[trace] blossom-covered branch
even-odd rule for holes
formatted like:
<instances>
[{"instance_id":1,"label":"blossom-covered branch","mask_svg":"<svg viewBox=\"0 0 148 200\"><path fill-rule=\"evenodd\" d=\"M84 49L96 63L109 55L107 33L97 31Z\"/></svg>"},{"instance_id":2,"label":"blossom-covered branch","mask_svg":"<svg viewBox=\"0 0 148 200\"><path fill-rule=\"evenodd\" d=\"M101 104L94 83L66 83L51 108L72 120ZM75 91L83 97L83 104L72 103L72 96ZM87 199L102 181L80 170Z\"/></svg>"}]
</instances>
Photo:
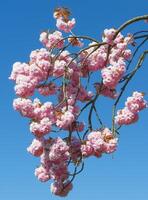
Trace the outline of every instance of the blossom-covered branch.
<instances>
[{"instance_id":1,"label":"blossom-covered branch","mask_svg":"<svg viewBox=\"0 0 148 200\"><path fill-rule=\"evenodd\" d=\"M136 66L132 69L133 61L139 51L148 40L148 31L144 30L137 30L137 32L128 34L124 36L121 31L126 30L128 26L140 21L144 23L148 20L148 15L140 16L132 19L126 22L118 28L105 29L103 33L101 41L88 36L83 36L77 35L73 30L77 20L70 18L70 11L66 8L57 8L54 12L54 17L56 21L57 30L53 32L45 31L40 34L39 40L45 48L37 49L31 52L29 61L25 63L18 62L14 63L10 77L15 83L14 89L18 98L14 99L13 106L16 111L20 112L21 116L26 117L30 119L29 128L34 138L31 145L26 150L34 156L40 157L40 166L35 169L35 176L42 182L52 180L51 187L51 192L56 195L61 196L66 196L73 187L73 181L77 175L83 171L85 163L85 159L91 156L94 156L99 158L105 154L110 154L116 151L118 143L118 136L117 134L122 126L137 122L140 111L147 107L147 103L144 99L144 94L141 92L134 91L131 97L128 97L124 108L116 112L117 106L127 86L142 65L148 52L146 49L140 57ZM108 122L101 118L103 114L98 108L98 102L102 100L101 96L113 101L113 111L111 119L112 123L112 127L105 126Z\"/></svg>"}]
</instances>

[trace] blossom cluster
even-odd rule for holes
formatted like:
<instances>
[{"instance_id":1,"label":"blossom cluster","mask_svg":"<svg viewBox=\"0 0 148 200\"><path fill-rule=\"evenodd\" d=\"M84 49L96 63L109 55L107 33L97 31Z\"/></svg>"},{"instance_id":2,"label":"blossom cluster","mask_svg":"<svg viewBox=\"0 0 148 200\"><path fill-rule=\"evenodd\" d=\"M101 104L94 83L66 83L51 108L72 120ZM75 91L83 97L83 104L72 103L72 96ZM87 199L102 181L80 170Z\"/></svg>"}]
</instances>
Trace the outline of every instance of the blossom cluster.
<instances>
[{"instance_id":1,"label":"blossom cluster","mask_svg":"<svg viewBox=\"0 0 148 200\"><path fill-rule=\"evenodd\" d=\"M147 107L147 103L145 99L144 101L144 94L140 92L133 92L133 95L130 97L128 97L126 102L125 103L125 107L122 109L117 111L117 116L115 116L115 122L119 125L126 125L131 124L137 121L139 117L138 115L139 111L140 111Z\"/></svg>"},{"instance_id":2,"label":"blossom cluster","mask_svg":"<svg viewBox=\"0 0 148 200\"><path fill-rule=\"evenodd\" d=\"M115 151L117 147L117 143L118 139L114 137L111 131L107 128L106 128L101 131L94 131L88 134L86 142L82 145L81 150L82 150L82 154L85 158L86 157L93 155L97 157L99 157L104 153L111 153Z\"/></svg>"},{"instance_id":3,"label":"blossom cluster","mask_svg":"<svg viewBox=\"0 0 148 200\"><path fill-rule=\"evenodd\" d=\"M54 16L58 30L51 32L47 31L43 31L40 35L39 39L44 48L33 50L30 54L29 61L25 63L15 62L13 65L11 74L9 78L15 82L14 90L18 98L14 99L13 104L14 109L19 112L21 116L29 118L29 125L30 131L34 137L32 143L26 150L34 156L40 157L40 166L35 169L35 175L39 181L44 182L51 180L53 181L50 188L52 193L62 197L67 195L73 186L71 176L74 177L77 173L72 173L69 166L73 165L77 169L85 158L92 156L100 157L105 154L113 153L117 148L118 140L112 131L101 123L101 127L93 129L92 124L92 112L95 111L98 118L97 112L95 106L95 100L101 95L113 99L118 98L117 87L126 72L126 61L130 59L131 55L131 51L128 46L133 43L133 36L129 34L124 36L114 28L104 30L101 43L92 38L87 47L80 50L79 53L71 53L72 46L74 49L81 48L84 44L80 41L86 37L77 37L72 31L76 22L74 18L70 20L70 13L68 9L64 8L59 8L54 11ZM128 98L125 104L125 108L118 111L114 121L119 125L130 124L138 120L138 113L147 106L143 93L134 92L132 97ZM83 110L91 105L90 111L87 122L83 119L79 117ZM91 75L96 73L100 75L100 82L97 75L97 81L93 80L90 87L90 81ZM71 34L65 37L65 33ZM39 98L33 98L36 94ZM48 100L43 100L48 96Z\"/></svg>"},{"instance_id":4,"label":"blossom cluster","mask_svg":"<svg viewBox=\"0 0 148 200\"><path fill-rule=\"evenodd\" d=\"M72 188L72 183L69 179L68 162L72 161L77 164L81 159L90 156L95 156L99 157L104 153L111 153L115 151L117 147L117 138L115 138L109 129L105 127L105 129L98 131L94 131L89 134L86 140L81 141L77 138L72 136L69 142L67 137L65 140L59 137L46 139L43 137L37 137L33 140L31 145L27 149L28 152L35 156L40 157L41 165L35 169L35 175L40 182L45 182L51 179L54 183L51 183L51 192L56 195L61 196L66 196Z\"/></svg>"}]
</instances>

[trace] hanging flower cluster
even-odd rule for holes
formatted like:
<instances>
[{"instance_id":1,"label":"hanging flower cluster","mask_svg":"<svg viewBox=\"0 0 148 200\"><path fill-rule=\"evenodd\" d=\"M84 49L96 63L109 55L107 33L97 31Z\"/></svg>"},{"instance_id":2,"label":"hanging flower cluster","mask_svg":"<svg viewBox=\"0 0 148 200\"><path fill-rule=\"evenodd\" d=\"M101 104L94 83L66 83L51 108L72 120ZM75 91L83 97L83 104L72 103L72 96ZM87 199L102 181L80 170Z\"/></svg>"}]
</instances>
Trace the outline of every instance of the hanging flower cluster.
<instances>
[{"instance_id":1,"label":"hanging flower cluster","mask_svg":"<svg viewBox=\"0 0 148 200\"><path fill-rule=\"evenodd\" d=\"M147 107L147 103L144 99L144 94L139 92L133 92L133 93L132 97L128 97L126 102L125 103L125 108L121 109L123 110L118 110L117 115L115 118L116 123L120 124L118 125L123 125L123 124L127 125L133 123L137 121L139 117L138 116L139 111L140 111Z\"/></svg>"},{"instance_id":2,"label":"hanging flower cluster","mask_svg":"<svg viewBox=\"0 0 148 200\"><path fill-rule=\"evenodd\" d=\"M118 141L115 122L118 125L130 124L138 120L138 113L148 106L144 98L144 94L139 92L134 92L132 97L127 98L124 109L117 111L117 116L113 115L113 127L109 128L104 125L98 113L96 103L99 96L104 96L115 100L117 104L122 94L123 90L118 94L117 87L123 81L126 85L132 77L133 73L126 77L127 67L127 61L130 60L132 53L128 46L134 44L134 36L130 34L123 36L120 31L113 28L104 30L101 42L86 36L76 36L72 31L76 22L74 18L70 20L70 13L68 9L64 8L57 8L54 13L54 17L56 21L57 30L53 32L45 31L40 34L39 40L45 48L37 49L31 52L29 61L25 63L18 62L14 63L10 77L15 83L14 89L18 98L14 99L13 104L14 109L19 112L22 116L30 119L30 131L34 137L32 143L26 150L34 156L40 157L40 166L35 169L35 175L39 181L44 182L52 180L51 187L51 192L56 195L61 196L66 196L73 186L72 182L76 175L83 170L85 158L92 156L100 157L105 154L113 153L117 149ZM87 119L81 119L81 113L90 106ZM94 113L99 123L94 130L93 126ZM41 95L49 98L44 103L44 98L39 99ZM70 165L74 165L74 171L69 170ZM85 48L85 40L91 41ZM92 74L96 74L94 79L90 81ZM71 53L72 46L76 53ZM37 94L39 98L33 98ZM67 32L68 36L64 35Z\"/></svg>"}]
</instances>

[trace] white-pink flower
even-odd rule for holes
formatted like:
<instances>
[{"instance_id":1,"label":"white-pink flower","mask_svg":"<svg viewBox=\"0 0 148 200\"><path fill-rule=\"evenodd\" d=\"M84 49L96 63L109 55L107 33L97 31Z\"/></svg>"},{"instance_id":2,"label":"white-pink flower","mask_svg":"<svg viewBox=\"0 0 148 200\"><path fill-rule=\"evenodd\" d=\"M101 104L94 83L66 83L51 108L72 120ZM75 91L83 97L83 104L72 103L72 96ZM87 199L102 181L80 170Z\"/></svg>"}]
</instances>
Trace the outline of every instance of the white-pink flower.
<instances>
[{"instance_id":1,"label":"white-pink flower","mask_svg":"<svg viewBox=\"0 0 148 200\"><path fill-rule=\"evenodd\" d=\"M48 181L50 178L50 177L46 169L42 166L41 166L35 169L35 175L38 179L39 181L44 182Z\"/></svg>"},{"instance_id":2,"label":"white-pink flower","mask_svg":"<svg viewBox=\"0 0 148 200\"><path fill-rule=\"evenodd\" d=\"M70 20L66 21L68 22L63 21L63 19L59 18L58 20L57 18L57 22L56 25L58 29L63 31L66 32L70 32L73 28L76 22L74 18Z\"/></svg>"},{"instance_id":3,"label":"white-pink flower","mask_svg":"<svg viewBox=\"0 0 148 200\"><path fill-rule=\"evenodd\" d=\"M27 149L28 152L35 156L41 156L41 155L43 152L44 139L42 138L36 138L35 140L34 138L31 144Z\"/></svg>"},{"instance_id":4,"label":"white-pink flower","mask_svg":"<svg viewBox=\"0 0 148 200\"><path fill-rule=\"evenodd\" d=\"M39 122L35 122L33 121L30 125L30 130L34 135L38 137L42 137L43 136L51 131L51 126L52 124L49 118L46 117L44 118L40 121Z\"/></svg>"}]
</instances>

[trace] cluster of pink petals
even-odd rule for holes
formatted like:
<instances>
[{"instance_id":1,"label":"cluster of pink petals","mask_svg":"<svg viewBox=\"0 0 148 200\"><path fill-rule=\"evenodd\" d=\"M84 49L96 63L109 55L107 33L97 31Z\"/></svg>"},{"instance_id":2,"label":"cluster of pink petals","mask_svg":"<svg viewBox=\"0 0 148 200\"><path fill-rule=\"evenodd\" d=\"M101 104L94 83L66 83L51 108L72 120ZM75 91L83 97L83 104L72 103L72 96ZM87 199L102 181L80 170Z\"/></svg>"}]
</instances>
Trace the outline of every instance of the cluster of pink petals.
<instances>
[{"instance_id":1,"label":"cluster of pink petals","mask_svg":"<svg viewBox=\"0 0 148 200\"><path fill-rule=\"evenodd\" d=\"M41 166L35 169L35 176L37 176L39 181L44 182L48 181L50 178L50 177L46 169L47 168L45 168L42 166Z\"/></svg>"},{"instance_id":2,"label":"cluster of pink petals","mask_svg":"<svg viewBox=\"0 0 148 200\"><path fill-rule=\"evenodd\" d=\"M56 182L52 183L50 189L51 189L51 193L54 193L52 194L57 195L63 197L67 196L67 194L68 194L71 189L72 191L72 187L73 187L71 182L68 181L64 183L60 182Z\"/></svg>"},{"instance_id":3,"label":"cluster of pink petals","mask_svg":"<svg viewBox=\"0 0 148 200\"><path fill-rule=\"evenodd\" d=\"M69 19L66 23L62 18L58 18L60 19L57 19L56 25L58 29L68 33L69 32L72 30L76 22L74 18L70 20Z\"/></svg>"},{"instance_id":4,"label":"cluster of pink petals","mask_svg":"<svg viewBox=\"0 0 148 200\"><path fill-rule=\"evenodd\" d=\"M60 118L58 120L57 118L56 125L60 128L64 128L64 129L68 127L68 126L72 124L72 123L75 119L74 115L69 111L68 110L63 113L65 114L61 114Z\"/></svg>"},{"instance_id":5,"label":"cluster of pink petals","mask_svg":"<svg viewBox=\"0 0 148 200\"><path fill-rule=\"evenodd\" d=\"M68 179L68 172L67 163L70 158L69 146L67 145L65 141L58 137L58 138L46 140L45 139L41 141L40 139L38 142L38 139L34 140L33 142L27 149L30 153L36 156L40 156L41 160L41 165L37 168L35 170L35 175L38 179L39 181L44 182L49 181L47 180L52 179L54 181L51 185L51 192L56 195L61 196L66 196L71 189L72 189L72 185ZM42 153L40 150L42 147Z\"/></svg>"},{"instance_id":6,"label":"cluster of pink petals","mask_svg":"<svg viewBox=\"0 0 148 200\"><path fill-rule=\"evenodd\" d=\"M117 111L117 115L115 117L115 122L119 125L123 125L123 124L127 125L137 122L137 121L139 117L138 118L138 113L135 113L135 114L130 111L127 107L126 107L122 109Z\"/></svg>"},{"instance_id":7,"label":"cluster of pink petals","mask_svg":"<svg viewBox=\"0 0 148 200\"><path fill-rule=\"evenodd\" d=\"M43 104L42 105L38 98L33 101L33 102L29 99L22 98L18 98L14 100L13 105L14 109L20 112L22 116L26 117L31 118L32 122L30 124L30 130L35 136L40 137L50 132L52 124L55 122L55 117L54 110L53 106L51 102L47 102Z\"/></svg>"},{"instance_id":8,"label":"cluster of pink petals","mask_svg":"<svg viewBox=\"0 0 148 200\"><path fill-rule=\"evenodd\" d=\"M144 94L140 92L135 91L131 97L128 97L126 103L125 101L125 105L132 113L136 113L142 110L147 107L147 103L145 99L144 101Z\"/></svg>"},{"instance_id":9,"label":"cluster of pink petals","mask_svg":"<svg viewBox=\"0 0 148 200\"><path fill-rule=\"evenodd\" d=\"M41 120L37 122L35 121L31 122L30 126L30 130L35 136L40 137L41 137L46 134L50 132L51 130L51 124L52 126L50 119L46 117Z\"/></svg>"},{"instance_id":10,"label":"cluster of pink petals","mask_svg":"<svg viewBox=\"0 0 148 200\"><path fill-rule=\"evenodd\" d=\"M46 117L50 117L49 118L53 116L53 106L52 102L47 102L42 104L38 98L34 99L34 101L29 100L31 99L20 98L16 98L18 99L14 99L13 104L14 109L20 112L24 117L28 117L33 119L37 121L38 120L40 120Z\"/></svg>"},{"instance_id":11,"label":"cluster of pink petals","mask_svg":"<svg viewBox=\"0 0 148 200\"><path fill-rule=\"evenodd\" d=\"M89 72L90 71L96 71L102 69L106 66L107 48L107 46L103 45L101 46L93 53L91 53L93 51L95 47L90 48L87 52L89 54L91 54L90 55L86 61L85 62L85 63L87 62ZM93 42L89 44L89 46L97 44ZM85 59L85 57L83 58Z\"/></svg>"},{"instance_id":12,"label":"cluster of pink petals","mask_svg":"<svg viewBox=\"0 0 148 200\"><path fill-rule=\"evenodd\" d=\"M49 49L54 48L62 48L64 44L64 42L62 34L60 31L56 31L52 33L44 32L43 31L40 35L40 39L39 37L40 42L42 42L45 46L45 47Z\"/></svg>"},{"instance_id":13,"label":"cluster of pink petals","mask_svg":"<svg viewBox=\"0 0 148 200\"><path fill-rule=\"evenodd\" d=\"M101 131L94 131L90 133L87 137L87 139L85 144L81 146L82 155L85 157L91 156L93 155L97 157L99 157L104 153L111 153L115 151L117 147L117 138L114 137L111 131L107 128L106 128Z\"/></svg>"},{"instance_id":14,"label":"cluster of pink petals","mask_svg":"<svg viewBox=\"0 0 148 200\"><path fill-rule=\"evenodd\" d=\"M56 138L58 139L55 139L53 143L51 148L50 149L49 156L49 160L53 162L58 163L67 161L70 157L70 155L68 151L69 151L69 146L60 138Z\"/></svg>"},{"instance_id":15,"label":"cluster of pink petals","mask_svg":"<svg viewBox=\"0 0 148 200\"><path fill-rule=\"evenodd\" d=\"M53 76L58 76L56 77L64 75L64 71L67 64L67 62L63 60L56 60L54 64Z\"/></svg>"},{"instance_id":16,"label":"cluster of pink petals","mask_svg":"<svg viewBox=\"0 0 148 200\"><path fill-rule=\"evenodd\" d=\"M126 103L125 101L125 106L122 110L118 110L117 113L116 118L115 116L115 121L118 125L122 125L124 124L126 125L134 123L138 120L139 116L138 115L139 111L140 111L147 107L147 103L144 99L144 94L136 91L137 92L133 92L133 95L130 97L128 97Z\"/></svg>"},{"instance_id":17,"label":"cluster of pink petals","mask_svg":"<svg viewBox=\"0 0 148 200\"><path fill-rule=\"evenodd\" d=\"M115 151L117 147L117 138L114 137L109 129L107 128L100 131L94 131L89 134L86 141L80 141L77 137L72 136L70 140L68 138L64 140L61 137L45 139L44 137L37 137L33 140L31 145L26 150L34 156L40 157L41 165L35 169L35 175L38 179L38 180L42 182L46 182L50 179L54 181L51 185L51 192L56 195L61 196L66 196L72 188L72 183L68 180L69 176L68 167L68 163L71 159L76 164L82 157L86 157L96 155L94 156L100 157L104 153L111 153Z\"/></svg>"},{"instance_id":18,"label":"cluster of pink petals","mask_svg":"<svg viewBox=\"0 0 148 200\"><path fill-rule=\"evenodd\" d=\"M110 65L109 67L102 69L101 74L102 72L103 83L106 87L114 89L122 77L126 70L125 64L124 62L122 63L117 63L113 65Z\"/></svg>"},{"instance_id":19,"label":"cluster of pink petals","mask_svg":"<svg viewBox=\"0 0 148 200\"><path fill-rule=\"evenodd\" d=\"M103 42L105 42L111 45L116 44L117 44L117 47L126 45L127 43L131 43L133 42L133 38L132 35L129 34L128 36L124 38L122 34L120 33L117 34L117 30L113 29L115 28L111 28L109 29L105 29L103 33L103 37L102 38Z\"/></svg>"},{"instance_id":20,"label":"cluster of pink petals","mask_svg":"<svg viewBox=\"0 0 148 200\"><path fill-rule=\"evenodd\" d=\"M22 98L16 98L18 99L14 99L13 104L13 108L21 113L21 115L25 117L32 118L34 116L33 111L33 105L31 100L30 99Z\"/></svg>"},{"instance_id":21,"label":"cluster of pink petals","mask_svg":"<svg viewBox=\"0 0 148 200\"><path fill-rule=\"evenodd\" d=\"M103 41L104 42L105 42L109 44L112 44L116 31L114 28L110 28L112 29L105 29L103 35L103 39L102 37Z\"/></svg>"},{"instance_id":22,"label":"cluster of pink petals","mask_svg":"<svg viewBox=\"0 0 148 200\"><path fill-rule=\"evenodd\" d=\"M43 148L44 140L43 138L37 138L33 140L32 143L27 149L28 152L35 156L41 156L43 152Z\"/></svg>"},{"instance_id":23,"label":"cluster of pink petals","mask_svg":"<svg viewBox=\"0 0 148 200\"><path fill-rule=\"evenodd\" d=\"M57 127L65 129L69 129L70 128L72 124L75 120L76 117L79 112L79 108L78 106L74 106L68 105L69 106L64 106L61 111L59 115L58 114L56 123Z\"/></svg>"},{"instance_id":24,"label":"cluster of pink petals","mask_svg":"<svg viewBox=\"0 0 148 200\"><path fill-rule=\"evenodd\" d=\"M51 58L49 52L45 49L39 49L41 50L32 51L30 56L31 60L30 60L29 64L23 63L18 62L14 63L11 75L10 74L10 79L15 81L16 82L15 91L18 96L25 98L33 95L36 88L40 82L46 79L52 67L51 66Z\"/></svg>"}]
</instances>

